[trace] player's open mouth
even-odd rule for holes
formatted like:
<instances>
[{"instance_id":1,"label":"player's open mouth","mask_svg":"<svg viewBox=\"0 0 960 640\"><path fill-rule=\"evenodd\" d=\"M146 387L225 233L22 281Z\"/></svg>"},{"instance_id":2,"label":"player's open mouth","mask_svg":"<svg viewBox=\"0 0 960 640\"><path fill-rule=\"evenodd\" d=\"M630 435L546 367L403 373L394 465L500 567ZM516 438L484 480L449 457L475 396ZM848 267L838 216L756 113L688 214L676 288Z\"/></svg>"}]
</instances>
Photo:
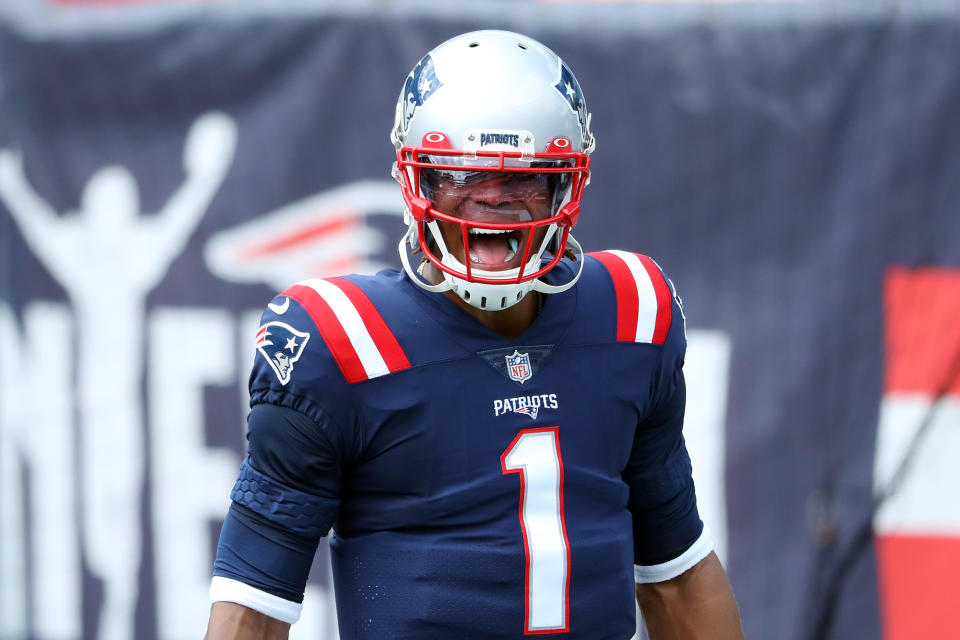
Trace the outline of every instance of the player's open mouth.
<instances>
[{"instance_id":1,"label":"player's open mouth","mask_svg":"<svg viewBox=\"0 0 960 640\"><path fill-rule=\"evenodd\" d=\"M471 228L469 240L470 260L474 267L486 269L501 269L515 267L514 261L519 260L518 253L521 254L523 235L522 231L498 230Z\"/></svg>"}]
</instances>

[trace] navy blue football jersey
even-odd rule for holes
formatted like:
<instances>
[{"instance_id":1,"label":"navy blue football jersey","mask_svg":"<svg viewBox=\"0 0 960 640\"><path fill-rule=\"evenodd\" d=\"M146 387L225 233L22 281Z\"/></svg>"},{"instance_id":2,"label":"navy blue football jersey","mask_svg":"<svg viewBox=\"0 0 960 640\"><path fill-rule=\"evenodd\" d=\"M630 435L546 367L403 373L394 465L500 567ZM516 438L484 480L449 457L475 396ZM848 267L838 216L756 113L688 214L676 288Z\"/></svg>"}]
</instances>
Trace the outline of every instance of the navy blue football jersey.
<instances>
[{"instance_id":1,"label":"navy blue football jersey","mask_svg":"<svg viewBox=\"0 0 960 640\"><path fill-rule=\"evenodd\" d=\"M548 296L534 323L516 340L507 339L475 320L443 295L424 291L401 272L306 281L285 290L269 304L256 337L257 356L250 382L249 454L242 467L218 550L212 598L240 602L283 620L295 621L316 542L332 529L330 545L341 638L515 638L530 634L594 640L630 638L635 630L634 582L665 580L692 566L710 551L696 507L690 464L681 433L685 396L682 368L685 344L683 313L669 281L651 259L637 254L609 251L587 255L580 281L566 292ZM565 282L576 265L565 259L548 274L548 281Z\"/></svg>"}]
</instances>

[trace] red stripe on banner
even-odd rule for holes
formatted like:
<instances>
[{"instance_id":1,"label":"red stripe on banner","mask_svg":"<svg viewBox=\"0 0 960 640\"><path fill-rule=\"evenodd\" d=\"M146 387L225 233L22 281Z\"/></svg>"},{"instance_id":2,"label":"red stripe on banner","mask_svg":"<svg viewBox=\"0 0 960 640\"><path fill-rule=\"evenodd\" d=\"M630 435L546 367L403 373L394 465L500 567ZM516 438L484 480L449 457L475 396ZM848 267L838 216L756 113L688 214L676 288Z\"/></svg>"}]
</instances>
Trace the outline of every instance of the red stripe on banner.
<instances>
[{"instance_id":1,"label":"red stripe on banner","mask_svg":"<svg viewBox=\"0 0 960 640\"><path fill-rule=\"evenodd\" d=\"M389 328L368 296L354 283L344 278L338 277L327 278L327 280L342 290L357 310L389 370L393 372L411 367L408 359L395 336Z\"/></svg>"},{"instance_id":2,"label":"red stripe on banner","mask_svg":"<svg viewBox=\"0 0 960 640\"><path fill-rule=\"evenodd\" d=\"M960 565L960 538L924 536L880 535L876 541L884 640L948 640L956 638L960 627L960 583L957 579L957 570Z\"/></svg>"},{"instance_id":3,"label":"red stripe on banner","mask_svg":"<svg viewBox=\"0 0 960 640\"><path fill-rule=\"evenodd\" d=\"M599 260L606 267L614 284L617 307L617 341L636 342L639 303L636 283L626 263L616 255L606 252L595 252L587 254Z\"/></svg>"},{"instance_id":4,"label":"red stripe on banner","mask_svg":"<svg viewBox=\"0 0 960 640\"><path fill-rule=\"evenodd\" d=\"M960 269L932 268L909 269L895 266L887 271L885 279L885 314L886 392L917 392L933 394L940 392L960 393L960 376L955 368L960 354Z\"/></svg>"},{"instance_id":5,"label":"red stripe on banner","mask_svg":"<svg viewBox=\"0 0 960 640\"><path fill-rule=\"evenodd\" d=\"M297 302L305 309L312 319L345 378L349 384L369 379L358 355L338 318L323 297L311 288L301 285L294 285L282 293Z\"/></svg>"},{"instance_id":6,"label":"red stripe on banner","mask_svg":"<svg viewBox=\"0 0 960 640\"><path fill-rule=\"evenodd\" d=\"M360 223L358 219L350 214L345 213L339 216L330 213L324 221L302 226L288 233L270 241L246 247L240 252L243 259L250 259L281 252L297 248L301 245L311 242L318 238L347 230L353 227L359 227Z\"/></svg>"},{"instance_id":7,"label":"red stripe on banner","mask_svg":"<svg viewBox=\"0 0 960 640\"><path fill-rule=\"evenodd\" d=\"M672 321L672 293L662 273L653 260L644 255L636 254L646 270L654 288L657 304L657 313L652 342L659 345L664 344L668 335Z\"/></svg>"}]
</instances>

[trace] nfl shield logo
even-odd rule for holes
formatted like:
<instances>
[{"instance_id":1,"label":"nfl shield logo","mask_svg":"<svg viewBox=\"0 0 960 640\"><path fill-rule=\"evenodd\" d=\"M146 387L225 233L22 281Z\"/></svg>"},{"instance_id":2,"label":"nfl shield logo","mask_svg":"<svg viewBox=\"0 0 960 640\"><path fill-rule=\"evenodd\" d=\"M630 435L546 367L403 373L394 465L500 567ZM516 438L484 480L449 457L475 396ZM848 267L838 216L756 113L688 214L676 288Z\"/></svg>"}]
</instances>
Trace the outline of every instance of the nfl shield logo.
<instances>
[{"instance_id":1,"label":"nfl shield logo","mask_svg":"<svg viewBox=\"0 0 960 640\"><path fill-rule=\"evenodd\" d=\"M513 354L505 356L509 376L512 380L523 383L532 377L532 369L529 356L527 353L520 354L516 349Z\"/></svg>"}]
</instances>

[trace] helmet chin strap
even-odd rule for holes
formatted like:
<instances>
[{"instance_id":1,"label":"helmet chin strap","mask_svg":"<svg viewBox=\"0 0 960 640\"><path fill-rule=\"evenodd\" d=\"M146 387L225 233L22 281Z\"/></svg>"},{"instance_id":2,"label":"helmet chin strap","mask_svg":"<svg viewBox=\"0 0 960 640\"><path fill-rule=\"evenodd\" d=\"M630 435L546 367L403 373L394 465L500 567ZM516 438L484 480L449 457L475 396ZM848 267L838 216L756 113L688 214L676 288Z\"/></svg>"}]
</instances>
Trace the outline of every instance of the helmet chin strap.
<instances>
[{"instance_id":1,"label":"helmet chin strap","mask_svg":"<svg viewBox=\"0 0 960 640\"><path fill-rule=\"evenodd\" d=\"M577 254L575 257L579 265L577 272L568 282L558 285L550 285L539 278L534 281L533 290L539 292L547 294L554 294L564 292L573 286L579 279L582 273L584 265L584 254L581 246L572 233L569 233L567 239L567 246L572 245L575 249Z\"/></svg>"},{"instance_id":2,"label":"helmet chin strap","mask_svg":"<svg viewBox=\"0 0 960 640\"><path fill-rule=\"evenodd\" d=\"M481 309L486 309L486 307L477 305L476 296L472 296L474 301L465 297L465 287L454 287L453 277L448 274L444 274L444 279L436 284L431 284L425 280L419 272L414 270L410 264L409 255L405 244L409 242L411 246L417 246L417 224L412 220L406 233L401 239L398 245L398 251L404 270L416 284L426 291L440 293L452 290L469 304ZM576 274L567 282L557 285L551 285L538 278L534 280L529 290L535 291L546 294L553 294L560 293L569 289L577 282L582 273L584 262L584 254L581 246L570 232L566 242L576 250L576 261L580 264ZM519 302L519 298L503 307L489 310L501 310L510 307ZM470 288L473 284L459 279L454 279ZM487 285L481 288L493 287L498 288L506 285ZM491 299L498 297L492 294Z\"/></svg>"},{"instance_id":3,"label":"helmet chin strap","mask_svg":"<svg viewBox=\"0 0 960 640\"><path fill-rule=\"evenodd\" d=\"M407 275L419 286L428 291L441 293L452 289L450 283L445 279L437 284L431 284L425 281L419 272L413 270L410 264L408 252L405 246L409 240L410 246L416 246L417 222L412 220L406 234L403 235L398 245L398 252L400 256L401 262Z\"/></svg>"}]
</instances>

